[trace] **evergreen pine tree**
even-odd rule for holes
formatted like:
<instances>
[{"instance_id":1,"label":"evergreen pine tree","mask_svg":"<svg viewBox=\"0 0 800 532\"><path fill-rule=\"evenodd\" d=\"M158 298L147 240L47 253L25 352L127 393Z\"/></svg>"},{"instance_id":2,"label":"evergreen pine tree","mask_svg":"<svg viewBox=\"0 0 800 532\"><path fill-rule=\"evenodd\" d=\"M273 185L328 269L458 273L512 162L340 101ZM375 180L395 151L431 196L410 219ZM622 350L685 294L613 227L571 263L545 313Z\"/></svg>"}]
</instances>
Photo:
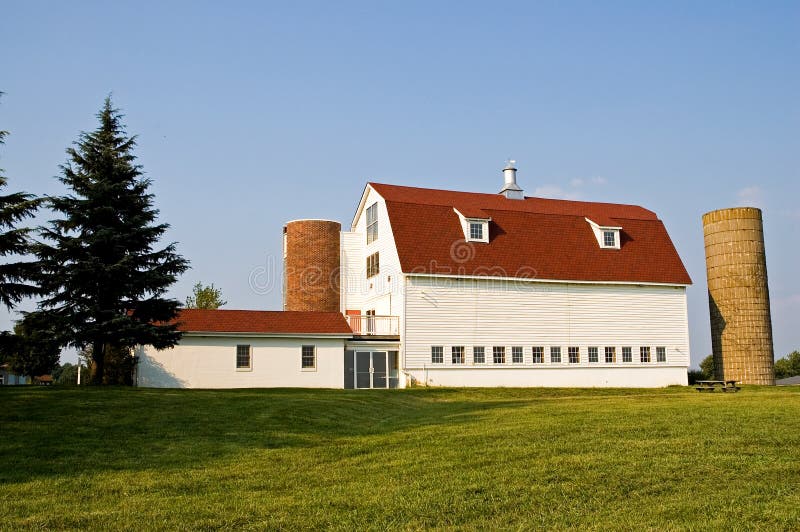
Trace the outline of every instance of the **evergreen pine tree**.
<instances>
[{"instance_id":1,"label":"evergreen pine tree","mask_svg":"<svg viewBox=\"0 0 800 532\"><path fill-rule=\"evenodd\" d=\"M17 227L18 223L24 219L31 216L38 207L40 200L32 195L22 192L18 192L0 196L0 257L4 258L9 256L26 254L29 249L28 228ZM24 262L7 262L0 263L0 303L6 306L9 310L24 297L36 294L36 288L28 282L31 274L31 264ZM0 191L7 186L7 181L0 168ZM8 131L0 131L0 146L4 143Z\"/></svg>"},{"instance_id":2,"label":"evergreen pine tree","mask_svg":"<svg viewBox=\"0 0 800 532\"><path fill-rule=\"evenodd\" d=\"M71 189L72 194L50 198L49 203L53 211L64 216L50 222L41 232L44 241L34 247L38 260L40 286L44 295L37 312L45 314L47 323L57 324L62 344L91 349L93 362L92 380L96 385L104 382L107 353L129 352L133 346L150 344L159 349L171 347L179 341L180 333L173 321L181 304L177 300L164 297L166 290L188 266L188 262L177 253L174 242L161 249L155 249L169 225L155 222L159 211L153 208L153 195L147 192L151 181L143 177L141 166L134 163L135 136L127 137L119 110L113 108L109 97L97 116L101 124L95 131L81 134L74 147L67 150L68 162L61 166L61 181Z\"/></svg>"}]
</instances>

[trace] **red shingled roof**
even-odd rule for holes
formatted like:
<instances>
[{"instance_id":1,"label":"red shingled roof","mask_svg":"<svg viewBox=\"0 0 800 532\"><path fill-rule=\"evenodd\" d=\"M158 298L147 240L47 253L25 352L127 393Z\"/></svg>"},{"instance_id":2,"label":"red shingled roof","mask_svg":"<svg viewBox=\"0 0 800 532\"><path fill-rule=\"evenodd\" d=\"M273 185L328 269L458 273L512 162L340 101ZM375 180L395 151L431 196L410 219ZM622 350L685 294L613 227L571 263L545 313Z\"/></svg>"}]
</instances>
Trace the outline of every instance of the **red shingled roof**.
<instances>
[{"instance_id":1,"label":"red shingled roof","mask_svg":"<svg viewBox=\"0 0 800 532\"><path fill-rule=\"evenodd\" d=\"M691 284L691 280L663 224L653 212L638 206L533 198L510 200L498 194L469 193L369 183L385 200L394 237L403 272L538 278L546 280ZM452 208L470 212L483 211L490 217L490 243L466 243L458 217ZM621 227L621 250L600 248L586 217L599 225Z\"/></svg>"},{"instance_id":2,"label":"red shingled roof","mask_svg":"<svg viewBox=\"0 0 800 532\"><path fill-rule=\"evenodd\" d=\"M176 320L182 332L207 332L277 334L332 334L351 335L352 331L343 315L337 312L262 311L246 310L227 310L183 309Z\"/></svg>"},{"instance_id":3,"label":"red shingled roof","mask_svg":"<svg viewBox=\"0 0 800 532\"><path fill-rule=\"evenodd\" d=\"M460 214L465 218L478 219L488 219L489 215L483 210L478 208L474 208L471 206L460 205L457 209Z\"/></svg>"}]
</instances>

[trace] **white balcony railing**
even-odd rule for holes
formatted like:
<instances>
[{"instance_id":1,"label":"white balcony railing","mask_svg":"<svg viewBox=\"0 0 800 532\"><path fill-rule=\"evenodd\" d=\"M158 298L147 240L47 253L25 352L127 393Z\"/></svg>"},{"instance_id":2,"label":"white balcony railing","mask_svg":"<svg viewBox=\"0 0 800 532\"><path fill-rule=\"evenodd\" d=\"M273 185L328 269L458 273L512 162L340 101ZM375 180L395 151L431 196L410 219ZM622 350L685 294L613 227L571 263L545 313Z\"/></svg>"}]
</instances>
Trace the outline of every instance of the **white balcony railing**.
<instances>
[{"instance_id":1,"label":"white balcony railing","mask_svg":"<svg viewBox=\"0 0 800 532\"><path fill-rule=\"evenodd\" d=\"M399 316L354 315L347 315L346 318L349 325L353 331L354 335L361 336L371 335L394 336L399 335Z\"/></svg>"}]
</instances>

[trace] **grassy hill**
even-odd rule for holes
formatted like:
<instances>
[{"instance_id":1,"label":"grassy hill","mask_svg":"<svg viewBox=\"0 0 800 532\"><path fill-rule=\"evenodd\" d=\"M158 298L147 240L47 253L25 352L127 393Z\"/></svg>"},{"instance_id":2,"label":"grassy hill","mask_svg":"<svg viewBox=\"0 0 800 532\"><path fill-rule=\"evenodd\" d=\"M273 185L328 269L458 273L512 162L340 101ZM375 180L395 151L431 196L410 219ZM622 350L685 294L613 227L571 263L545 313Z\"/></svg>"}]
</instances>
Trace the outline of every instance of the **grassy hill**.
<instances>
[{"instance_id":1,"label":"grassy hill","mask_svg":"<svg viewBox=\"0 0 800 532\"><path fill-rule=\"evenodd\" d=\"M739 394L701 394L691 389L640 390L508 389L423 389L388 391L267 390L203 391L128 389L0 388L0 528L278 528L588 528L729 528L800 529L800 388L745 388Z\"/></svg>"}]
</instances>

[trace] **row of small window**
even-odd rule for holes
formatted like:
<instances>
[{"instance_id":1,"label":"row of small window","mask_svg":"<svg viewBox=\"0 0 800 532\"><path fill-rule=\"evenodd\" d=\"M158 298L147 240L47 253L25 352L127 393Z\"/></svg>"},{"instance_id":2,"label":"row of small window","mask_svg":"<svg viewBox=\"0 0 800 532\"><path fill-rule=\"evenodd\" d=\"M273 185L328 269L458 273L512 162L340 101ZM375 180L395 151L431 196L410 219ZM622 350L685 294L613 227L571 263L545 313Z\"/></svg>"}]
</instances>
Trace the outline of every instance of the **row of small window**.
<instances>
[{"instance_id":1,"label":"row of small window","mask_svg":"<svg viewBox=\"0 0 800 532\"><path fill-rule=\"evenodd\" d=\"M252 369L252 349L251 345L236 345L236 368L243 370ZM306 369L316 369L316 349L314 345L303 345L300 352L301 364L301 368Z\"/></svg>"},{"instance_id":2,"label":"row of small window","mask_svg":"<svg viewBox=\"0 0 800 532\"><path fill-rule=\"evenodd\" d=\"M452 364L465 364L465 346L451 346L450 351ZM507 360L505 346L492 346L492 364L505 364ZM444 346L431 346L431 362L435 364L444 364ZM481 346L473 346L473 364L486 364L486 348ZM545 348L541 346L533 346L531 350L533 364L545 363ZM524 354L522 346L512 346L511 351L511 364L524 364ZM580 347L567 347L567 361L571 364L579 364L581 360ZM618 363L616 347L605 347L603 353L603 362L608 363ZM550 363L562 363L562 349L558 346L553 346L549 349ZM600 347L588 347L587 351L589 363L600 363ZM646 363L651 362L651 348L647 346L639 347L639 362ZM633 363L633 347L621 347L622 363ZM656 347L656 362L667 362L666 347Z\"/></svg>"}]
</instances>

